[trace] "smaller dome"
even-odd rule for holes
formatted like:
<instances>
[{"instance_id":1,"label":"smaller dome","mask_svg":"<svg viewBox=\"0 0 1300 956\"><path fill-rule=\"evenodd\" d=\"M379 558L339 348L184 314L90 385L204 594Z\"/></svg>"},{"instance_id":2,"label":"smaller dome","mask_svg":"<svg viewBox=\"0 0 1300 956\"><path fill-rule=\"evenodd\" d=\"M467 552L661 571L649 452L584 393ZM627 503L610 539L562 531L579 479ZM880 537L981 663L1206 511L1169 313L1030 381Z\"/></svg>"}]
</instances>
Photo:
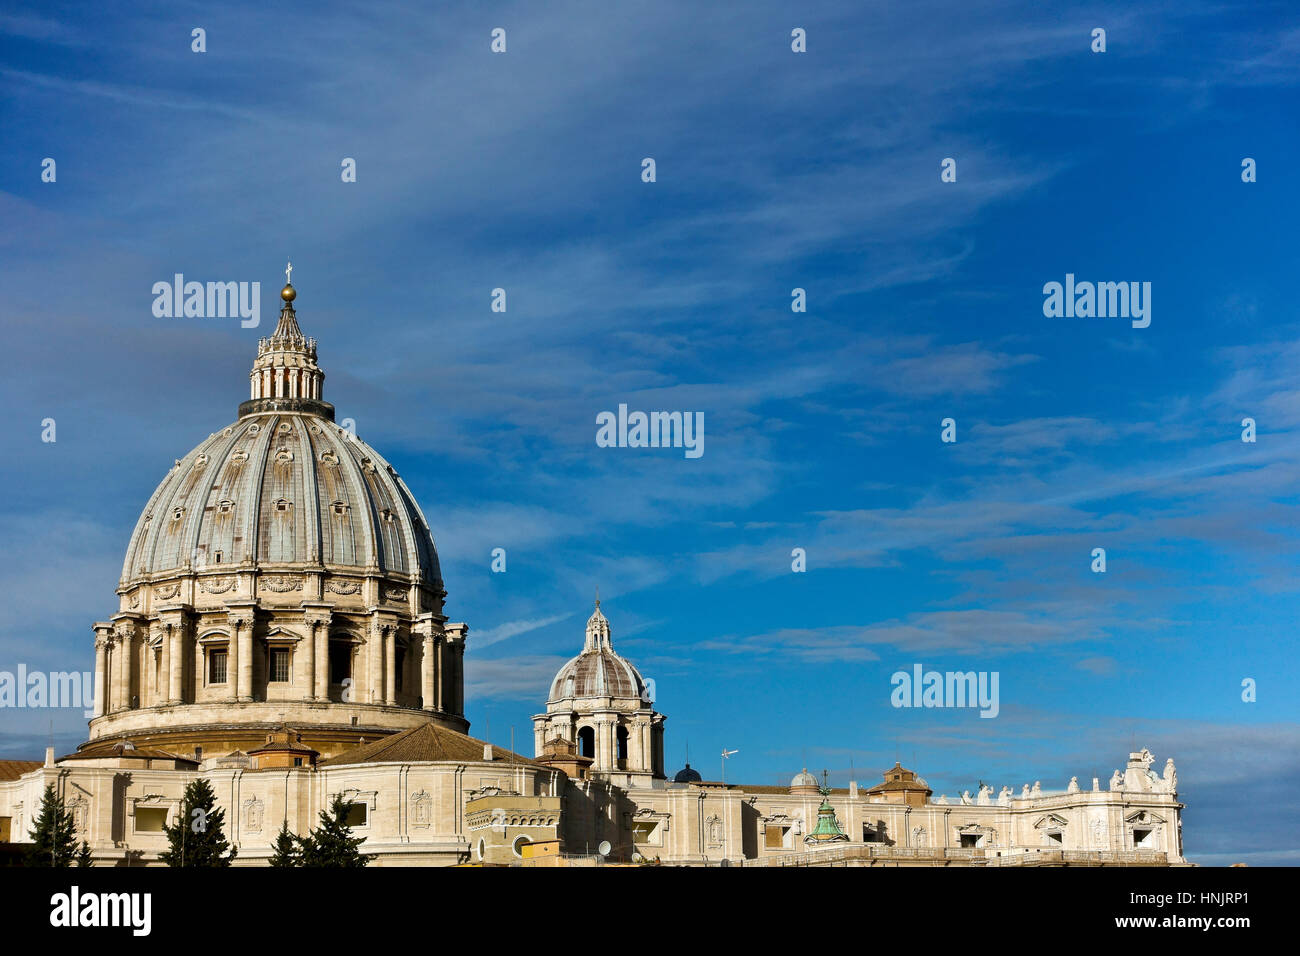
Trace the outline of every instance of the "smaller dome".
<instances>
[{"instance_id":1,"label":"smaller dome","mask_svg":"<svg viewBox=\"0 0 1300 956\"><path fill-rule=\"evenodd\" d=\"M674 783L683 783L700 782L702 778L698 771L694 770L687 761L682 771L681 769L674 777Z\"/></svg>"},{"instance_id":2,"label":"smaller dome","mask_svg":"<svg viewBox=\"0 0 1300 956\"><path fill-rule=\"evenodd\" d=\"M792 791L803 791L810 790L821 791L816 777L807 772L806 768L802 768L804 769L792 779L789 788Z\"/></svg>"},{"instance_id":3,"label":"smaller dome","mask_svg":"<svg viewBox=\"0 0 1300 956\"><path fill-rule=\"evenodd\" d=\"M582 653L568 661L558 672L553 680L548 702L585 697L605 697L629 699L646 699L645 682L636 667L613 650L608 621L601 612L598 605L587 623L585 644Z\"/></svg>"}]
</instances>

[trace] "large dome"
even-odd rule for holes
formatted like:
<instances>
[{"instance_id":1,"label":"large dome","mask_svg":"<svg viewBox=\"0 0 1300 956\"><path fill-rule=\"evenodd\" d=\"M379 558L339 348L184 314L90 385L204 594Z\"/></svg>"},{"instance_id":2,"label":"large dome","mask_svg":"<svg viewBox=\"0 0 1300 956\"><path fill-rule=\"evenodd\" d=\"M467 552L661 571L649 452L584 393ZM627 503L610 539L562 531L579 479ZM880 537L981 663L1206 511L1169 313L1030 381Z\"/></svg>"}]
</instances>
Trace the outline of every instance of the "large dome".
<instances>
[{"instance_id":1,"label":"large dome","mask_svg":"<svg viewBox=\"0 0 1300 956\"><path fill-rule=\"evenodd\" d=\"M442 586L439 564L427 522L408 489L391 466L368 445L326 418L298 413L249 415L213 434L177 462L152 495L132 533L121 575L124 587L176 570L228 564L329 566L416 577L436 587Z\"/></svg>"},{"instance_id":2,"label":"large dome","mask_svg":"<svg viewBox=\"0 0 1300 956\"><path fill-rule=\"evenodd\" d=\"M443 615L445 592L430 528L408 487L374 449L334 422L334 407L324 401L315 340L302 335L294 309L296 290L287 285L275 333L261 340L237 421L212 434L173 466L154 491L131 534L117 591L120 605L110 620L95 623L98 697L84 754L126 743L198 755L222 755L265 743L266 734L288 722L325 756L429 721L464 732L463 655L468 628Z\"/></svg>"}]
</instances>

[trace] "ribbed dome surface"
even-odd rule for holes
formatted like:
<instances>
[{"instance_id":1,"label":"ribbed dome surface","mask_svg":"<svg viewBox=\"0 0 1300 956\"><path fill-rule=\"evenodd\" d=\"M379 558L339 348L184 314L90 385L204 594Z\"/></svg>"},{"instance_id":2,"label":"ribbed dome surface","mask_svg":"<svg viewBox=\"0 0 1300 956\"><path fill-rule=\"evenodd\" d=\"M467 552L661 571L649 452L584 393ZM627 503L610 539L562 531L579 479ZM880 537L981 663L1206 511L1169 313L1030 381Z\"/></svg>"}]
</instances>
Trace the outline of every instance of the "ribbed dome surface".
<instances>
[{"instance_id":1,"label":"ribbed dome surface","mask_svg":"<svg viewBox=\"0 0 1300 956\"><path fill-rule=\"evenodd\" d=\"M441 582L439 563L427 523L409 490L386 461L369 446L326 418L304 413L250 414L209 437L177 463L157 488L138 521L128 546L122 573L124 583L183 567L210 567L217 563L294 564L356 567L419 576L426 582Z\"/></svg>"},{"instance_id":2,"label":"ribbed dome surface","mask_svg":"<svg viewBox=\"0 0 1300 956\"><path fill-rule=\"evenodd\" d=\"M610 650L583 654L572 659L558 672L551 689L551 699L556 700L572 697L612 697L637 698L641 696L644 686L641 676L635 667L624 658Z\"/></svg>"},{"instance_id":3,"label":"ribbed dome surface","mask_svg":"<svg viewBox=\"0 0 1300 956\"><path fill-rule=\"evenodd\" d=\"M645 687L642 677L634 665L613 651L608 622L597 606L587 625L586 640L583 651L564 665L553 680L549 700L555 701L576 697L607 697L642 698Z\"/></svg>"}]
</instances>

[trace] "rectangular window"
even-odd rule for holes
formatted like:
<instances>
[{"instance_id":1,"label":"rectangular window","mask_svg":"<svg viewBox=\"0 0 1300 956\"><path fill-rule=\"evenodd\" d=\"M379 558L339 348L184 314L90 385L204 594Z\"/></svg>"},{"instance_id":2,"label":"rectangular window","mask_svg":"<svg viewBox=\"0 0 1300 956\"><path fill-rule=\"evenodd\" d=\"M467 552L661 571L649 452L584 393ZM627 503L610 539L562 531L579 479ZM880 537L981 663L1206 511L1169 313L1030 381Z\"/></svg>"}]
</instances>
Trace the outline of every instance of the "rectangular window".
<instances>
[{"instance_id":1,"label":"rectangular window","mask_svg":"<svg viewBox=\"0 0 1300 956\"><path fill-rule=\"evenodd\" d=\"M162 833L168 811L164 808L137 808L135 812L135 831L142 833Z\"/></svg>"},{"instance_id":2,"label":"rectangular window","mask_svg":"<svg viewBox=\"0 0 1300 956\"><path fill-rule=\"evenodd\" d=\"M227 683L228 651L224 649L209 651L209 684L223 684Z\"/></svg>"},{"instance_id":3,"label":"rectangular window","mask_svg":"<svg viewBox=\"0 0 1300 956\"><path fill-rule=\"evenodd\" d=\"M368 805L364 803L353 802L347 805L347 813L344 822L349 827L359 827L367 825L368 821Z\"/></svg>"},{"instance_id":4,"label":"rectangular window","mask_svg":"<svg viewBox=\"0 0 1300 956\"><path fill-rule=\"evenodd\" d=\"M768 849L776 849L783 848L784 844L784 838L785 828L778 826L768 826L765 830L765 844Z\"/></svg>"},{"instance_id":5,"label":"rectangular window","mask_svg":"<svg viewBox=\"0 0 1300 956\"><path fill-rule=\"evenodd\" d=\"M273 649L271 653L271 682L287 683L290 679L290 651L286 649Z\"/></svg>"},{"instance_id":6,"label":"rectangular window","mask_svg":"<svg viewBox=\"0 0 1300 956\"><path fill-rule=\"evenodd\" d=\"M342 641L331 641L329 648L329 667L331 684L342 684L344 680L351 676L351 663L352 649L350 644Z\"/></svg>"}]
</instances>

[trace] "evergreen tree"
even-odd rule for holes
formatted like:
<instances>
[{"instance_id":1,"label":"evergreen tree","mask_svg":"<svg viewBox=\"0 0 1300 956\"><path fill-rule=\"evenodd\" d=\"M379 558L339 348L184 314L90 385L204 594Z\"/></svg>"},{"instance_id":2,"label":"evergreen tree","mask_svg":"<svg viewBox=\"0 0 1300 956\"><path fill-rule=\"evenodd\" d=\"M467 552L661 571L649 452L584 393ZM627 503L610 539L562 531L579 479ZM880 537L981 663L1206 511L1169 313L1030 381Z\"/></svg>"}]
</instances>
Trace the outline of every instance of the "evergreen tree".
<instances>
[{"instance_id":1,"label":"evergreen tree","mask_svg":"<svg viewBox=\"0 0 1300 956\"><path fill-rule=\"evenodd\" d=\"M175 825L163 825L170 848L159 856L165 865L176 867L228 867L236 857L237 849L230 846L224 835L224 809L217 807L214 793L206 779L198 778L186 787L179 817Z\"/></svg>"},{"instance_id":2,"label":"evergreen tree","mask_svg":"<svg viewBox=\"0 0 1300 956\"><path fill-rule=\"evenodd\" d=\"M30 836L34 846L28 853L27 865L49 867L66 867L72 864L76 847L73 816L65 807L63 800L57 796L53 784L48 784L44 791L38 815L33 824Z\"/></svg>"},{"instance_id":3,"label":"evergreen tree","mask_svg":"<svg viewBox=\"0 0 1300 956\"><path fill-rule=\"evenodd\" d=\"M282 828L274 844L274 853L270 860L270 867L295 867L301 865L299 841L288 829L287 820L282 824Z\"/></svg>"},{"instance_id":4,"label":"evergreen tree","mask_svg":"<svg viewBox=\"0 0 1300 956\"><path fill-rule=\"evenodd\" d=\"M93 866L91 852L87 842L83 840L76 856L76 867L81 868Z\"/></svg>"},{"instance_id":5,"label":"evergreen tree","mask_svg":"<svg viewBox=\"0 0 1300 956\"><path fill-rule=\"evenodd\" d=\"M349 806L336 794L329 810L320 812L320 826L310 832L306 838L301 839L300 865L307 867L364 867L373 859L373 855L361 854L358 849L364 838L352 837L350 829L345 822Z\"/></svg>"}]
</instances>

